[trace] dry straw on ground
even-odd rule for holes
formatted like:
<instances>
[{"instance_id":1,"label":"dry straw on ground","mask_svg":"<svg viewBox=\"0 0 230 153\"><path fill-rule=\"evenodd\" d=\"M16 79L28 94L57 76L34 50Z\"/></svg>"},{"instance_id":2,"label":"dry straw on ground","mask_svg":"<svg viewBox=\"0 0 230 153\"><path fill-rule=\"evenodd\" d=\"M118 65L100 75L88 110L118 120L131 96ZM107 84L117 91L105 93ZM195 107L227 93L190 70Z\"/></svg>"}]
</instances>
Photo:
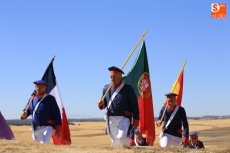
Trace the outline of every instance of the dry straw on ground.
<instances>
[{"instance_id":1,"label":"dry straw on ground","mask_svg":"<svg viewBox=\"0 0 230 153\"><path fill-rule=\"evenodd\" d=\"M166 152L221 152L225 153L230 152L230 119L225 119L221 120L189 120L190 127L190 131L199 131L199 139L203 141L206 149L202 150L186 149L179 147L171 147L163 149L158 146L158 135L161 128L156 128L156 139L155 143L153 147L136 147L118 148L114 148L110 147L110 141L109 137L105 133L105 122L79 122L74 125L70 125L71 133L72 144L69 146L55 146L51 143L52 144L38 144L33 142L31 137L31 133L29 130L29 126L13 126L11 127L14 133L16 141L12 141L0 140L0 152L27 153L29 152L34 153L44 153L48 152L61 153L73 153L77 152L90 153L136 153L143 152L143 153Z\"/></svg>"}]
</instances>

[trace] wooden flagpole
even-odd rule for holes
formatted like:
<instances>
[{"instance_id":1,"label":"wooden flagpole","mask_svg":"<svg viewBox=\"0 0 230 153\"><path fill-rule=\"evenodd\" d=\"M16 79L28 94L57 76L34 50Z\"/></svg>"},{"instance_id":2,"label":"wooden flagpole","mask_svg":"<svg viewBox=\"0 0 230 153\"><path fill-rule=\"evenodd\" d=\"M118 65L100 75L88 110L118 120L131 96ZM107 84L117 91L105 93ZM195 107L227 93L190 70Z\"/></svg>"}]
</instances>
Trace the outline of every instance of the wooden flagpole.
<instances>
[{"instance_id":1,"label":"wooden flagpole","mask_svg":"<svg viewBox=\"0 0 230 153\"><path fill-rule=\"evenodd\" d=\"M178 79L181 73L184 69L185 65L187 61L188 60L185 60L183 65L178 76L176 80L178 81ZM166 104L164 111L161 118L161 121L163 121L164 116L167 109L167 105L169 104ZM176 84L173 89L174 92L175 89L177 84Z\"/></svg>"},{"instance_id":2,"label":"wooden flagpole","mask_svg":"<svg viewBox=\"0 0 230 153\"><path fill-rule=\"evenodd\" d=\"M25 110L25 112L27 112L35 96L36 95L31 95L30 101L29 102ZM53 58L54 60L56 57L56 55L54 55Z\"/></svg>"},{"instance_id":3,"label":"wooden flagpole","mask_svg":"<svg viewBox=\"0 0 230 153\"><path fill-rule=\"evenodd\" d=\"M148 30L145 30L141 37L137 43L134 47L133 49L124 63L121 68L122 71L123 69L130 58L134 52L141 41L144 37ZM101 100L101 101L105 101L104 100L109 91L112 86L112 85L111 83L109 87L103 96Z\"/></svg>"}]
</instances>

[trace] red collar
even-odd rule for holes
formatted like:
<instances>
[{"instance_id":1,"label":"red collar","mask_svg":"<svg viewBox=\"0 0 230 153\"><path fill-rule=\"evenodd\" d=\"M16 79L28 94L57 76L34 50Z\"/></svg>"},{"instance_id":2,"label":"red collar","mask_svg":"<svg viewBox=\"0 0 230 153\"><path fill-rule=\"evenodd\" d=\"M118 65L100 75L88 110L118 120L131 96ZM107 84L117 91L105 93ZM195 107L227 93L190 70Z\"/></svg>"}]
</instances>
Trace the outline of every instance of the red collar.
<instances>
[{"instance_id":1,"label":"red collar","mask_svg":"<svg viewBox=\"0 0 230 153\"><path fill-rule=\"evenodd\" d=\"M112 88L116 89L117 88L122 84L122 80L120 83L115 86L113 83Z\"/></svg>"},{"instance_id":2,"label":"red collar","mask_svg":"<svg viewBox=\"0 0 230 153\"><path fill-rule=\"evenodd\" d=\"M200 142L197 138L196 143L197 144L192 144L192 140L190 138L189 143L190 146L194 145L199 146L199 142Z\"/></svg>"},{"instance_id":3,"label":"red collar","mask_svg":"<svg viewBox=\"0 0 230 153\"><path fill-rule=\"evenodd\" d=\"M171 110L175 110L175 109L177 105L176 105L172 108L170 108L167 104L167 108Z\"/></svg>"},{"instance_id":4,"label":"red collar","mask_svg":"<svg viewBox=\"0 0 230 153\"><path fill-rule=\"evenodd\" d=\"M41 98L47 93L45 92L40 95L36 94L36 97Z\"/></svg>"},{"instance_id":5,"label":"red collar","mask_svg":"<svg viewBox=\"0 0 230 153\"><path fill-rule=\"evenodd\" d=\"M142 144L144 143L144 138L142 137L140 141L137 139L136 140L137 143Z\"/></svg>"}]
</instances>

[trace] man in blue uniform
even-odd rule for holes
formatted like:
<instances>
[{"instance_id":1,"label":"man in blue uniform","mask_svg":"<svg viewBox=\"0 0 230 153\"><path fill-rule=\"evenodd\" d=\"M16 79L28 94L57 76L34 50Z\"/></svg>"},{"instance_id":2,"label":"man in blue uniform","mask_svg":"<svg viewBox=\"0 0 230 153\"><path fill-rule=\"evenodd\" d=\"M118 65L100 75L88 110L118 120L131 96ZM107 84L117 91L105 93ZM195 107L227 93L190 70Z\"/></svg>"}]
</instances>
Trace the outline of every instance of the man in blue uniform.
<instances>
[{"instance_id":1,"label":"man in blue uniform","mask_svg":"<svg viewBox=\"0 0 230 153\"><path fill-rule=\"evenodd\" d=\"M131 120L132 118L132 123L131 123L134 129L138 127L139 123L139 110L137 98L134 91L133 87L127 84L123 83L122 79L122 75L123 71L118 68L114 66L107 69L110 71L110 75L112 86L105 98L104 100L100 100L98 103L99 109L103 109L107 108L106 118L107 128L107 134L110 136L111 140L111 146L117 147L124 146L128 146L130 145L128 136L127 135ZM103 95L104 95L108 88L109 88L110 84L106 85L103 89Z\"/></svg>"},{"instance_id":2,"label":"man in blue uniform","mask_svg":"<svg viewBox=\"0 0 230 153\"><path fill-rule=\"evenodd\" d=\"M164 125L162 131L159 136L160 138L160 146L162 147L166 147L170 145L181 145L186 146L188 145L188 141L189 127L185 110L183 107L179 106L176 105L176 98L177 94L171 92L171 93L166 94L167 100L166 98L167 104L167 105L162 107L162 108L159 114L158 121L156 122L157 126L160 126L162 123L161 118L164 113L163 124L164 122ZM165 106L166 108L165 114L164 115ZM182 132L183 134L183 140L182 137ZM182 124L183 126L183 131L182 128Z\"/></svg>"},{"instance_id":3,"label":"man in blue uniform","mask_svg":"<svg viewBox=\"0 0 230 153\"><path fill-rule=\"evenodd\" d=\"M39 80L34 82L35 86L35 92L33 93L32 94L31 98L27 104L21 115L21 119L25 119L29 116L31 115L32 117L31 129L32 131L32 136L35 141L41 143L49 143L50 138L52 137L53 133L58 137L62 136L61 135L61 116L59 108L55 99L56 98L51 95L46 94L47 83L42 80Z\"/></svg>"},{"instance_id":4,"label":"man in blue uniform","mask_svg":"<svg viewBox=\"0 0 230 153\"><path fill-rule=\"evenodd\" d=\"M194 131L195 132L192 132L188 135L190 135L189 146L189 148L196 149L198 149L203 148L204 150L204 145L202 141L198 140L198 132Z\"/></svg>"},{"instance_id":5,"label":"man in blue uniform","mask_svg":"<svg viewBox=\"0 0 230 153\"><path fill-rule=\"evenodd\" d=\"M146 138L143 137L142 133L139 132L139 128L134 129L136 130L131 130L130 133L130 140L133 140L131 141L130 142L131 146L148 146L147 141L146 143Z\"/></svg>"}]
</instances>

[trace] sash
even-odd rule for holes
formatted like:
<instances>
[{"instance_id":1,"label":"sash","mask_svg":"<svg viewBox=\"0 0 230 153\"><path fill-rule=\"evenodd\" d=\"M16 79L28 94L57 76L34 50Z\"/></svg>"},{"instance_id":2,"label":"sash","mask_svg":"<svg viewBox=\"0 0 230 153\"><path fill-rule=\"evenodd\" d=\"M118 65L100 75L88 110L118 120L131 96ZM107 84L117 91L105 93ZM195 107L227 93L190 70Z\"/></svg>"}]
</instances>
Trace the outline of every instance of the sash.
<instances>
[{"instance_id":1,"label":"sash","mask_svg":"<svg viewBox=\"0 0 230 153\"><path fill-rule=\"evenodd\" d=\"M42 98L36 105L32 115L32 119L40 103L47 95L46 93Z\"/></svg>"},{"instance_id":2,"label":"sash","mask_svg":"<svg viewBox=\"0 0 230 153\"><path fill-rule=\"evenodd\" d=\"M171 122L179 108L179 106L176 106L175 110L174 111L171 115L165 127L166 129L168 126ZM164 131L164 130L163 128L159 135L159 138L162 138Z\"/></svg>"},{"instance_id":3,"label":"sash","mask_svg":"<svg viewBox=\"0 0 230 153\"><path fill-rule=\"evenodd\" d=\"M107 111L108 110L111 104L113 100L122 88L124 85L123 81L122 83L115 91L111 97L109 101L109 103L107 107ZM108 111L105 113L105 118L107 127L106 129L107 131L108 136L110 132L108 131L110 131L109 128L108 113Z\"/></svg>"},{"instance_id":4,"label":"sash","mask_svg":"<svg viewBox=\"0 0 230 153\"><path fill-rule=\"evenodd\" d=\"M109 101L109 103L107 108L108 110L112 102L116 95L117 95L124 85L123 81L122 83L115 91L111 97Z\"/></svg>"},{"instance_id":5,"label":"sash","mask_svg":"<svg viewBox=\"0 0 230 153\"><path fill-rule=\"evenodd\" d=\"M32 133L32 137L35 141L34 133L34 129L35 131L33 121L33 117L40 103L47 95L46 93L42 98L36 105L34 110L33 111L32 116L31 129Z\"/></svg>"},{"instance_id":6,"label":"sash","mask_svg":"<svg viewBox=\"0 0 230 153\"><path fill-rule=\"evenodd\" d=\"M140 146L137 141L135 137L134 139L134 142L136 146Z\"/></svg>"}]
</instances>

